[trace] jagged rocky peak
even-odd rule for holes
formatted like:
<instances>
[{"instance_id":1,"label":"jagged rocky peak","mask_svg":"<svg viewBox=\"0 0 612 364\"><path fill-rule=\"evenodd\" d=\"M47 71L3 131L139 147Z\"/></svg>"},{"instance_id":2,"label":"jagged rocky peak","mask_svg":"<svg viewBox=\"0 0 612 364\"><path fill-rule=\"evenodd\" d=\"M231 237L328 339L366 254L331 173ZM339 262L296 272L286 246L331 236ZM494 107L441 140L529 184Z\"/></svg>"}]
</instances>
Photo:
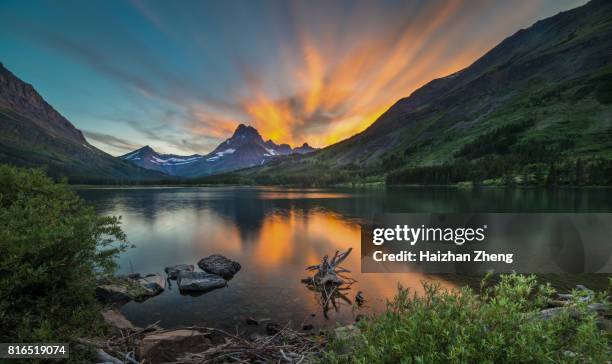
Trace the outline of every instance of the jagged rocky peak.
<instances>
[{"instance_id":1,"label":"jagged rocky peak","mask_svg":"<svg viewBox=\"0 0 612 364\"><path fill-rule=\"evenodd\" d=\"M121 158L144 168L158 170L170 175L192 177L226 172L239 169L262 165L278 157L295 153L304 154L316 150L305 143L299 148L293 148L288 144L277 144L270 139L265 142L256 128L241 123L235 130L232 136L219 144L213 151L204 156L199 155L183 156L167 154L159 154L147 145L123 156Z\"/></svg>"},{"instance_id":2,"label":"jagged rocky peak","mask_svg":"<svg viewBox=\"0 0 612 364\"><path fill-rule=\"evenodd\" d=\"M144 154L145 153L149 154L150 153L157 153L153 148L148 145L146 145L136 151Z\"/></svg>"},{"instance_id":3,"label":"jagged rocky peak","mask_svg":"<svg viewBox=\"0 0 612 364\"><path fill-rule=\"evenodd\" d=\"M230 139L236 139L240 138L245 139L254 139L261 140L263 143L263 140L257 129L251 126L243 124L239 124L235 131L233 135Z\"/></svg>"},{"instance_id":4,"label":"jagged rocky peak","mask_svg":"<svg viewBox=\"0 0 612 364\"><path fill-rule=\"evenodd\" d=\"M306 142L305 141L302 145L302 146L294 148L293 151L294 153L298 153L303 154L312 152L317 150L317 148L312 147Z\"/></svg>"},{"instance_id":5,"label":"jagged rocky peak","mask_svg":"<svg viewBox=\"0 0 612 364\"><path fill-rule=\"evenodd\" d=\"M157 155L157 152L152 148L148 145L145 145L145 146L121 156L120 157L120 158L128 160L132 160L137 158L141 158L145 156Z\"/></svg>"},{"instance_id":6,"label":"jagged rocky peak","mask_svg":"<svg viewBox=\"0 0 612 364\"><path fill-rule=\"evenodd\" d=\"M292 153L292 149L290 145L288 144L282 144L278 145L275 143L270 139L269 140L265 142L265 144L266 148L270 148L274 150L276 154L282 154L280 155L288 154Z\"/></svg>"}]
</instances>

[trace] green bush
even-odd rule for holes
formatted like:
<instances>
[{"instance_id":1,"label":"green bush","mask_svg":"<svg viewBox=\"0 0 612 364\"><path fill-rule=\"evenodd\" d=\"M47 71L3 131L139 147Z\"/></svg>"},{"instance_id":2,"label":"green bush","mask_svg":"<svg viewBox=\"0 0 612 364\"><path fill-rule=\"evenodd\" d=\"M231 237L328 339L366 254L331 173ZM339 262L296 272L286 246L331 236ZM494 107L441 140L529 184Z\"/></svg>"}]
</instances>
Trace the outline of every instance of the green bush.
<instances>
[{"instance_id":1,"label":"green bush","mask_svg":"<svg viewBox=\"0 0 612 364\"><path fill-rule=\"evenodd\" d=\"M426 294L419 296L410 294L409 290L401 287L385 313L359 322L359 336L349 341L331 338L330 348L323 361L335 363L531 363L586 362L601 363L609 359L608 335L597 328L594 315L586 310L586 303L575 303L583 319L577 320L571 317L569 310L555 318L544 320L539 318L539 311L546 305L554 291L547 285L538 285L534 276L512 275L501 275L501 281L494 286L485 288L478 294L467 287L458 292L450 292L440 289L438 285L424 284Z\"/></svg>"},{"instance_id":2,"label":"green bush","mask_svg":"<svg viewBox=\"0 0 612 364\"><path fill-rule=\"evenodd\" d=\"M89 206L63 183L55 183L38 170L16 168L0 164L0 268L0 342L69 342L78 337L95 334L99 327L99 313L95 297L95 282L100 276L109 274L115 269L114 258L125 247L125 236L119 226L120 220L114 217L101 217Z\"/></svg>"}]
</instances>

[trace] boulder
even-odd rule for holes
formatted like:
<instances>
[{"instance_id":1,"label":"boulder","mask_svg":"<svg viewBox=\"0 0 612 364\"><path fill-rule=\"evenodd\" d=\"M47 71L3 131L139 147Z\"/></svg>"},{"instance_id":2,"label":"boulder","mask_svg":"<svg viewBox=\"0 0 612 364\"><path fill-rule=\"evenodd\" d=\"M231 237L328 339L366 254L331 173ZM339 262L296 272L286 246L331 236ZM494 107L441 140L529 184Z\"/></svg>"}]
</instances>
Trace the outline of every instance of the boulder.
<instances>
[{"instance_id":1,"label":"boulder","mask_svg":"<svg viewBox=\"0 0 612 364\"><path fill-rule=\"evenodd\" d=\"M144 337L140 342L138 350L140 360L146 360L147 363L161 363L175 360L178 355L183 355L190 352L197 352L205 350L210 344L209 335L208 333L190 329L179 329L149 334Z\"/></svg>"},{"instance_id":2,"label":"boulder","mask_svg":"<svg viewBox=\"0 0 612 364\"><path fill-rule=\"evenodd\" d=\"M194 271L194 267L193 265L181 264L180 264L168 267L165 268L165 272L167 275L169 279L177 279L178 277L179 272L185 271L186 272L192 272Z\"/></svg>"},{"instance_id":3,"label":"boulder","mask_svg":"<svg viewBox=\"0 0 612 364\"><path fill-rule=\"evenodd\" d=\"M230 279L241 269L241 265L238 263L229 259L222 255L215 254L208 257L202 259L197 263L200 268L206 272L218 275L226 279Z\"/></svg>"},{"instance_id":4,"label":"boulder","mask_svg":"<svg viewBox=\"0 0 612 364\"><path fill-rule=\"evenodd\" d=\"M159 294L164 291L165 280L161 275L155 274L151 274L140 278L135 281L145 290L144 296L148 296L151 297Z\"/></svg>"},{"instance_id":5,"label":"boulder","mask_svg":"<svg viewBox=\"0 0 612 364\"><path fill-rule=\"evenodd\" d=\"M189 272L181 271L178 275L177 281L180 291L201 291L203 292L212 290L218 288L224 287L228 284L225 279L217 275L204 272Z\"/></svg>"},{"instance_id":6,"label":"boulder","mask_svg":"<svg viewBox=\"0 0 612 364\"><path fill-rule=\"evenodd\" d=\"M107 324L117 329L124 330L133 330L134 328L133 324L125 317L122 313L115 309L110 309L101 312L102 317Z\"/></svg>"},{"instance_id":7,"label":"boulder","mask_svg":"<svg viewBox=\"0 0 612 364\"><path fill-rule=\"evenodd\" d=\"M150 274L146 276L134 275L131 276L139 278L122 277L114 278L96 286L96 296L101 301L109 303L125 303L131 300L142 301L159 294L164 290L163 286L165 281L160 275L154 274Z\"/></svg>"},{"instance_id":8,"label":"boulder","mask_svg":"<svg viewBox=\"0 0 612 364\"><path fill-rule=\"evenodd\" d=\"M104 284L96 287L96 296L100 301L113 303L117 302L118 303L131 301L131 297L127 286L118 284Z\"/></svg>"}]
</instances>

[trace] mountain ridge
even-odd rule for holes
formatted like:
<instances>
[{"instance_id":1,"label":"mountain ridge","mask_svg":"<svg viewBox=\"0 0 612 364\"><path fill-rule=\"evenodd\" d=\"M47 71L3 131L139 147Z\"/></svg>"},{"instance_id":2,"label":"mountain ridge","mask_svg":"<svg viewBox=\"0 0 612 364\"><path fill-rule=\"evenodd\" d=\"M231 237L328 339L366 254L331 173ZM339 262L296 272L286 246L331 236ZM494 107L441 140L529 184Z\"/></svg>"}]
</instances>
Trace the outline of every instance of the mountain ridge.
<instances>
[{"instance_id":1,"label":"mountain ridge","mask_svg":"<svg viewBox=\"0 0 612 364\"><path fill-rule=\"evenodd\" d=\"M55 177L68 177L69 181L75 183L120 181L161 180L167 177L163 174L146 170L109 155L88 143L81 131L44 100L31 84L24 82L0 63L0 162L26 167L36 167L45 169L48 174Z\"/></svg>"},{"instance_id":2,"label":"mountain ridge","mask_svg":"<svg viewBox=\"0 0 612 364\"><path fill-rule=\"evenodd\" d=\"M549 169L552 163L568 170L578 157L612 159L612 140L609 120L610 106L609 97L612 72L612 2L594 0L582 6L539 21L505 39L467 67L450 75L433 80L396 102L364 131L319 151L315 155L284 160L264 167L244 171L235 176L253 183L303 183L318 184L384 181L391 183L450 183L498 179L508 173L508 181L529 182L539 178L532 170ZM419 170L417 174L428 173L447 176L431 178L407 173L399 179L400 171L436 167L445 166L436 171ZM465 152L465 148L474 148L474 143L495 145L489 152L481 155ZM455 164L478 172L471 173L449 172ZM488 164L486 171L473 163ZM520 130L514 127L519 124L527 127ZM504 130L510 131L511 135L503 135Z\"/></svg>"},{"instance_id":3,"label":"mountain ridge","mask_svg":"<svg viewBox=\"0 0 612 364\"><path fill-rule=\"evenodd\" d=\"M172 154L160 154L148 146L143 147L120 156L120 158L146 169L156 170L177 177L199 177L221 173L230 172L236 170L265 164L277 157L293 154L305 154L317 150L306 143L299 147L293 148L287 144L277 144L270 140L265 141L255 127L243 124L239 124L230 138L222 142L211 152L205 155L195 154L188 156L184 156Z\"/></svg>"}]
</instances>

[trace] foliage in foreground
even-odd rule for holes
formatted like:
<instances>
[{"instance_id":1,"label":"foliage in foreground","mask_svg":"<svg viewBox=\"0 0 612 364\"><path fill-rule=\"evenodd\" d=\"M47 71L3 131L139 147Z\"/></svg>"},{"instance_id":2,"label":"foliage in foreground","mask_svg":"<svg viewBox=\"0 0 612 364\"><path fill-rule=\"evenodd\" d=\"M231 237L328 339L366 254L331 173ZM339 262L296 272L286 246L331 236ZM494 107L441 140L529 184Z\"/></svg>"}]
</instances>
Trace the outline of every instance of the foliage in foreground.
<instances>
[{"instance_id":1,"label":"foliage in foreground","mask_svg":"<svg viewBox=\"0 0 612 364\"><path fill-rule=\"evenodd\" d=\"M586 302L576 302L576 309L580 312L581 320L572 319L569 310L560 316L546 320L538 318L540 310L545 306L554 291L549 285L538 285L535 276L501 275L501 281L493 287L484 286L479 294L468 288L454 293L441 290L438 286L424 283L425 294L421 296L412 295L408 290L401 287L385 313L360 322L360 334L356 339L344 340L333 339L324 361L335 363L532 363L585 362L602 363L609 359L609 335L597 328L594 314L587 311Z\"/></svg>"},{"instance_id":2,"label":"foliage in foreground","mask_svg":"<svg viewBox=\"0 0 612 364\"><path fill-rule=\"evenodd\" d=\"M114 258L125 246L125 236L119 226L119 219L114 217L101 217L64 184L55 183L38 170L22 169L0 164L0 259L0 342L66 342L86 334L91 336L98 328L98 313L95 298L95 282L98 277L111 273L115 267Z\"/></svg>"}]
</instances>

